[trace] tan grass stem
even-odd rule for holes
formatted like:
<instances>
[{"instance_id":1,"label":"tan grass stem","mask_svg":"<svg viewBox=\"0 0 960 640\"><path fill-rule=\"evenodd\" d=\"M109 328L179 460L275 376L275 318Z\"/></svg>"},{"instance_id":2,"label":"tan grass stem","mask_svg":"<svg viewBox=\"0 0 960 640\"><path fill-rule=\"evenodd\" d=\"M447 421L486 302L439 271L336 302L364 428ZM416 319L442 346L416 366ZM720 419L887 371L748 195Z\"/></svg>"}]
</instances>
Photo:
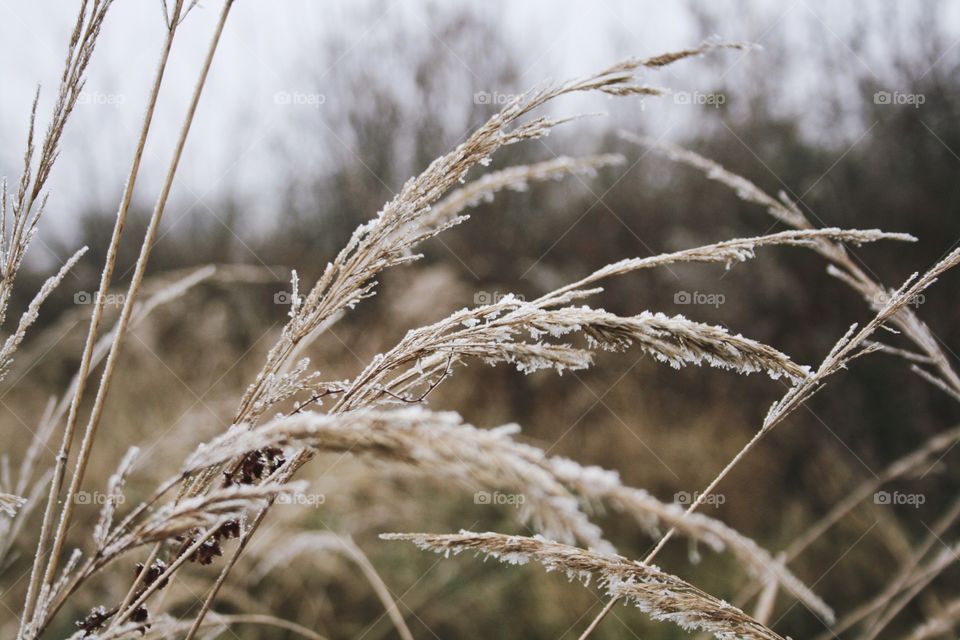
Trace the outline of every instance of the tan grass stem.
<instances>
[{"instance_id":1,"label":"tan grass stem","mask_svg":"<svg viewBox=\"0 0 960 640\"><path fill-rule=\"evenodd\" d=\"M94 439L105 404L106 397L137 295L141 286L160 223L179 163L220 38L233 0L225 0L224 4L186 113L166 177L149 223L128 291L124 301L113 342L110 349L88 422L83 437L75 469L66 495L43 581L49 583L56 571L58 558L63 546L72 514L74 499L83 479Z\"/></svg>"}]
</instances>

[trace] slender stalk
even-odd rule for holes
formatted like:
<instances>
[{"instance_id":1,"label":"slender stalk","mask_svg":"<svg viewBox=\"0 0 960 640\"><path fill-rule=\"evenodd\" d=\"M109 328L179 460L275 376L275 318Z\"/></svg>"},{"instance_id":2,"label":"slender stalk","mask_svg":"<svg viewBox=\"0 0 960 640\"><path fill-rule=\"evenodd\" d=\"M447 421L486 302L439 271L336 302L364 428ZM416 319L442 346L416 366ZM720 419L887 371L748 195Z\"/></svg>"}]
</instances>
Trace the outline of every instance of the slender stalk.
<instances>
[{"instance_id":1,"label":"slender stalk","mask_svg":"<svg viewBox=\"0 0 960 640\"><path fill-rule=\"evenodd\" d=\"M255 532L263 522L270 508L274 503L275 499L269 499L256 515L246 530L242 533L237 547L221 571L216 581L209 590L200 610L184 640L192 640L197 632L201 628L204 617L209 613L219 591ZM306 460L308 455L302 448L295 456L263 482L269 482L273 481L282 484L288 482L293 475Z\"/></svg>"},{"instance_id":2,"label":"slender stalk","mask_svg":"<svg viewBox=\"0 0 960 640\"><path fill-rule=\"evenodd\" d=\"M62 550L73 509L74 500L84 476L92 445L103 411L107 395L136 298L143 280L146 269L172 185L212 62L233 0L226 0L190 102L161 192L155 205L121 312L116 331L107 359L91 414L85 429L77 462L66 496L43 581L49 584L56 572L58 558Z\"/></svg>"},{"instance_id":3,"label":"slender stalk","mask_svg":"<svg viewBox=\"0 0 960 640\"><path fill-rule=\"evenodd\" d=\"M698 494L697 498L681 517L687 517L701 505L717 486L733 468L773 426L772 424L757 431L753 437L709 484L705 489ZM621 599L619 596L611 599L605 607L591 623L578 640L586 640L613 607ZM648 555L643 559L642 564L649 564L676 532L676 526L672 526L660 539Z\"/></svg>"},{"instance_id":4,"label":"slender stalk","mask_svg":"<svg viewBox=\"0 0 960 640\"><path fill-rule=\"evenodd\" d=\"M390 619L402 640L413 640L413 636L387 586L367 556L351 539L341 539L338 535L339 543L343 551L353 562L357 564L384 606L386 614ZM252 537L253 530L261 523L266 513L264 508L258 515L247 534L241 540L239 547L222 570L216 582L211 588L204 602L200 612L194 620L185 640L191 640L203 625L203 618L210 613L213 602L217 593L226 579L229 572L235 565L242 549Z\"/></svg>"},{"instance_id":5,"label":"slender stalk","mask_svg":"<svg viewBox=\"0 0 960 640\"><path fill-rule=\"evenodd\" d=\"M912 580L917 574L916 569L923 558L960 515L960 498L956 498L944 515L936 521L926 538L911 554L903 564L895 576L881 593L866 603L857 607L831 628L827 634L818 635L815 640L835 637L873 614L873 618L866 626L868 630L879 621L884 614L883 607L890 606L896 596L914 587Z\"/></svg>"},{"instance_id":6,"label":"slender stalk","mask_svg":"<svg viewBox=\"0 0 960 640\"><path fill-rule=\"evenodd\" d=\"M939 275L960 263L960 250L955 250L935 265L920 278L911 278L898 291L895 297L878 312L871 321L858 331L853 327L837 342L815 372L792 388L771 408L758 431L697 497L680 518L686 518L703 504L716 487L762 438L821 388L827 378L841 369L861 352L860 347L876 330L892 319L896 318L910 299L929 287ZM653 549L643 560L643 564L649 564L677 531L675 524L660 539ZM585 640L607 614L619 597L614 597L591 624L579 640Z\"/></svg>"},{"instance_id":7,"label":"slender stalk","mask_svg":"<svg viewBox=\"0 0 960 640\"><path fill-rule=\"evenodd\" d=\"M613 607L620 599L620 597L614 597L609 600L599 614L592 620L590 624L579 637L579 640L584 640L589 637L610 611Z\"/></svg>"},{"instance_id":8,"label":"slender stalk","mask_svg":"<svg viewBox=\"0 0 960 640\"><path fill-rule=\"evenodd\" d=\"M944 455L960 438L960 426L956 426L929 439L919 448L892 463L878 475L863 481L843 499L835 505L819 520L808 528L789 545L782 553L782 561L786 565L794 560L835 525L883 485L912 472L916 472L922 465L929 465L932 458L938 454ZM761 582L755 582L736 599L738 607L755 596L764 588ZM841 632L839 625L834 629L837 633Z\"/></svg>"},{"instance_id":9,"label":"slender stalk","mask_svg":"<svg viewBox=\"0 0 960 640\"><path fill-rule=\"evenodd\" d=\"M773 612L778 590L778 585L776 581L771 579L765 585L755 609L753 617L763 624L768 625Z\"/></svg>"},{"instance_id":10,"label":"slender stalk","mask_svg":"<svg viewBox=\"0 0 960 640\"><path fill-rule=\"evenodd\" d=\"M221 571L215 583L211 586L199 612L195 618L184 640L193 640L202 625L204 618L210 611L216 597L225 581L252 537L254 533L263 521L273 500L260 510L240 540L237 548Z\"/></svg>"},{"instance_id":11,"label":"slender stalk","mask_svg":"<svg viewBox=\"0 0 960 640\"><path fill-rule=\"evenodd\" d=\"M794 203L772 197L747 179L729 171L719 164L692 151L658 140L648 140L626 132L621 132L621 138L634 143L647 144L667 152L671 160L685 164L703 172L711 179L719 182L734 190L741 199L765 207L772 217L797 229L812 229L813 225ZM929 362L939 371L941 385L955 397L960 393L960 375L954 370L950 360L929 328L912 309L904 307L890 320L929 358ZM831 263L829 272L860 294L872 305L876 305L888 295L886 288L876 279L867 274L853 259L845 247L837 242L824 241L814 245L816 251Z\"/></svg>"},{"instance_id":12,"label":"slender stalk","mask_svg":"<svg viewBox=\"0 0 960 640\"><path fill-rule=\"evenodd\" d=\"M87 382L94 349L117 257L119 243L123 232L150 127L176 29L177 21L172 21L169 27L156 71L133 160L127 178L106 258L97 295L94 304L90 323L62 441L57 457L41 529L31 582L28 591L28 606L24 612L24 620L30 615L39 581L39 565L43 558L55 507L61 490L77 424L79 408ZM177 12L183 0L177 0ZM56 561L51 557L51 564L55 567Z\"/></svg>"},{"instance_id":13,"label":"slender stalk","mask_svg":"<svg viewBox=\"0 0 960 640\"><path fill-rule=\"evenodd\" d=\"M39 210L31 219L30 210L40 195L53 164L58 156L58 144L68 118L75 104L84 80L84 74L94 49L98 35L110 3L95 2L90 12L89 20L84 27L88 3L84 0L81 5L71 38L53 117L42 146L37 173L31 190L27 194L33 150L33 130L39 89L33 105L24 171L14 211L14 227L8 249L7 263L3 270L3 283L0 287L0 321L5 312L9 288L29 240L29 233L34 231L43 207L42 199ZM21 618L21 624L18 635L25 632L39 594L40 569L68 456L61 451L55 463L60 473L54 473L46 506ZM6 221L4 216L0 237L6 233ZM23 234L28 234L26 242L20 241Z\"/></svg>"},{"instance_id":14,"label":"slender stalk","mask_svg":"<svg viewBox=\"0 0 960 640\"><path fill-rule=\"evenodd\" d=\"M142 580L147 576L148 570L153 564L157 557L162 546L162 543L158 542L153 547L150 554L142 564L144 569L138 572L119 607L116 611L121 612L128 608L131 603L136 596L137 589L140 585ZM117 615L111 622L108 627L108 631L114 627L119 619Z\"/></svg>"},{"instance_id":15,"label":"slender stalk","mask_svg":"<svg viewBox=\"0 0 960 640\"><path fill-rule=\"evenodd\" d=\"M391 594L389 589L367 556L352 540L342 541L351 558L361 569L371 586L386 609L386 613L393 623L402 640L414 640L411 632L398 608L397 604Z\"/></svg>"},{"instance_id":16,"label":"slender stalk","mask_svg":"<svg viewBox=\"0 0 960 640\"><path fill-rule=\"evenodd\" d=\"M228 519L223 519L206 530L202 535L198 535L196 539L190 546L183 550L180 554L153 583L148 586L127 609L118 611L115 620L116 625L122 623L156 591L160 585L165 583L181 565L187 561Z\"/></svg>"},{"instance_id":17,"label":"slender stalk","mask_svg":"<svg viewBox=\"0 0 960 640\"><path fill-rule=\"evenodd\" d=\"M293 632L311 640L326 640L325 637L308 628L290 621L264 614L235 614L231 615L215 614L209 623L209 626L217 625L242 624L256 624L275 627Z\"/></svg>"},{"instance_id":18,"label":"slender stalk","mask_svg":"<svg viewBox=\"0 0 960 640\"><path fill-rule=\"evenodd\" d=\"M42 633L46 626L62 607L66 601L85 581L119 557L115 556L108 557L97 555L90 558L87 562L76 574L69 584L49 606L46 621L42 621L36 628L36 635ZM177 477L161 486L154 494L142 503L124 518L122 522L114 528L114 533L108 539L105 546L109 546L120 532L124 531L132 522L175 486ZM136 581L139 582L140 576L139 574Z\"/></svg>"},{"instance_id":19,"label":"slender stalk","mask_svg":"<svg viewBox=\"0 0 960 640\"><path fill-rule=\"evenodd\" d=\"M204 617L209 613L219 591L255 532L263 522L269 510L276 500L270 499L260 510L241 536L237 547L224 567L215 582L209 590L201 608L184 640L192 640L197 632L201 628ZM296 472L310 457L306 449L300 449L287 463L278 469L263 482L275 482L282 484L287 483Z\"/></svg>"},{"instance_id":20,"label":"slender stalk","mask_svg":"<svg viewBox=\"0 0 960 640\"><path fill-rule=\"evenodd\" d=\"M863 640L875 640L880 633L902 610L907 605L935 579L946 566L939 566L934 568L925 575L923 579L908 589L896 602L889 604L887 609L879 620L862 636Z\"/></svg>"}]
</instances>

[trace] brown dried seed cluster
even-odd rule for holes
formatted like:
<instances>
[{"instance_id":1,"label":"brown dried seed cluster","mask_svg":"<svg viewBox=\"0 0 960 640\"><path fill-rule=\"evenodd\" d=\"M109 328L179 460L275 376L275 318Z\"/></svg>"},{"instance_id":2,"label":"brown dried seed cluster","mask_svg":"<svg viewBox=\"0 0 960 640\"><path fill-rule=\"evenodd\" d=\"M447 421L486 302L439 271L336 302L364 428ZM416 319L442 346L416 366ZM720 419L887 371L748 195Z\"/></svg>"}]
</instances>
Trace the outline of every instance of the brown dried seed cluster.
<instances>
[{"instance_id":1,"label":"brown dried seed cluster","mask_svg":"<svg viewBox=\"0 0 960 640\"><path fill-rule=\"evenodd\" d=\"M282 449L275 447L268 447L252 451L245 455L232 471L225 471L222 485L224 488L237 485L252 485L270 476L286 462Z\"/></svg>"},{"instance_id":2,"label":"brown dried seed cluster","mask_svg":"<svg viewBox=\"0 0 960 640\"><path fill-rule=\"evenodd\" d=\"M221 541L239 537L241 532L239 520L230 520L223 524L190 555L189 561L198 563L205 566L212 564L215 558L223 555ZM195 530L188 536L180 536L176 538L182 545L184 551L196 542L197 536L201 535L201 531Z\"/></svg>"},{"instance_id":3,"label":"brown dried seed cluster","mask_svg":"<svg viewBox=\"0 0 960 640\"><path fill-rule=\"evenodd\" d=\"M232 470L224 471L224 478L222 484L224 488L241 485L254 485L267 478L284 465L286 461L282 449L275 447L265 447L246 453ZM223 540L238 538L241 532L239 520L230 520L222 525L190 555L189 560L206 566L213 563L214 559L223 555L221 544ZM183 543L183 550L194 544L200 531L196 530L187 536L178 536L177 540Z\"/></svg>"},{"instance_id":4,"label":"brown dried seed cluster","mask_svg":"<svg viewBox=\"0 0 960 640\"><path fill-rule=\"evenodd\" d=\"M75 623L78 628L83 631L85 636L97 630L108 620L112 613L107 611L103 606L97 606L91 610L89 614L82 620Z\"/></svg>"},{"instance_id":5,"label":"brown dried seed cluster","mask_svg":"<svg viewBox=\"0 0 960 640\"><path fill-rule=\"evenodd\" d=\"M151 564L144 575L145 566L141 563L136 564L134 570L134 578L142 578L139 586L134 595L134 599L139 598L144 592L161 578L167 568L167 564L158 559ZM78 628L84 632L84 637L99 630L104 624L117 613L117 609L108 610L102 606L97 606L82 620L75 623ZM141 605L134 609L128 618L132 623L143 624L140 630L143 634L150 628L151 624L146 624L149 618L149 612L146 607ZM157 589L164 589L168 584L168 579L164 578L157 585Z\"/></svg>"},{"instance_id":6,"label":"brown dried seed cluster","mask_svg":"<svg viewBox=\"0 0 960 640\"><path fill-rule=\"evenodd\" d=\"M144 588L151 586L161 577L167 568L167 565L161 560L155 560L146 571L142 579L142 584ZM137 563L135 567L135 577L139 578L145 569L143 563ZM164 578L158 585L159 590L165 588L168 583L168 579Z\"/></svg>"}]
</instances>

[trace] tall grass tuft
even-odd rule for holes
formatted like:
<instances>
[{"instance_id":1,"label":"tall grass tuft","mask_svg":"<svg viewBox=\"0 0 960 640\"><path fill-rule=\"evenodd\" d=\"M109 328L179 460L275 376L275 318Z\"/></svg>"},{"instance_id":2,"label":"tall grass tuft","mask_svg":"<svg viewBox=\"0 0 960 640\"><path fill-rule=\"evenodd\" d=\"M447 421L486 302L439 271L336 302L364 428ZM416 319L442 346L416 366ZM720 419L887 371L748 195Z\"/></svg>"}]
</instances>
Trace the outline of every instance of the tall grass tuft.
<instances>
[{"instance_id":1,"label":"tall grass tuft","mask_svg":"<svg viewBox=\"0 0 960 640\"><path fill-rule=\"evenodd\" d=\"M588 176L625 161L618 154L556 159L472 175L505 147L541 138L577 116L550 117L533 113L561 96L588 91L620 98L661 96L667 90L641 82L640 75L692 57L747 46L709 41L698 47L645 59L629 59L579 79L541 86L518 96L414 178L354 233L311 284L292 272L290 315L260 368L234 403L229 426L174 461L150 460L151 469L165 478L146 495L127 496L127 483L145 467L135 443L115 465L81 548L70 549L90 462L101 441L104 407L122 363L118 357L131 329L155 310L220 274L230 280L254 276L210 267L182 276L144 298L146 273L163 213L233 1L224 1L147 228L119 316L104 330L104 295L111 290L118 251L168 59L180 26L195 2L164 2L164 40L75 375L67 387L50 401L16 474L5 463L0 479L0 560L27 546L35 550L23 590L17 636L21 640L49 637L93 586L108 577L121 586L113 601L92 607L76 624L76 638L198 637L230 624L259 624L316 639L317 631L269 615L217 613L216 607L269 512L307 489L296 473L320 454L335 453L375 470L401 468L419 480L475 492L505 490L528 497L515 514L534 536L467 532L382 535L448 555L467 550L517 565L533 561L583 581L598 580L608 597L606 607L580 634L588 638L618 601L632 602L651 618L723 638L782 639L769 616L776 601L801 603L831 635L859 625L865 638L879 637L897 615L954 562L957 547L935 553L935 543L960 516L960 502L934 525L931 536L876 598L840 616L788 565L883 483L910 475L958 442L958 430L947 429L858 489L781 551L765 549L747 535L699 511L720 483L765 436L858 359L880 352L902 356L916 373L958 401L960 382L947 351L909 304L960 261L960 249L893 288L879 282L849 256L848 244L914 241L909 235L872 229L816 228L790 199L771 197L748 180L691 151L624 133L629 142L655 146L676 161L704 172L792 229L603 265L580 279L530 300L513 294L457 311L409 332L346 379L331 379L302 354L377 291L384 271L415 262L421 244L468 220L468 209L505 191L572 175ZM549 369L559 374L595 367L597 353L635 349L672 368L704 366L781 380L787 390L771 407L751 438L686 508L624 484L616 471L580 464L518 440L519 425L483 428L466 423L457 413L426 409L430 394L470 363L510 365L525 373ZM677 264L734 264L756 259L759 251L779 246L812 249L828 262L831 273L869 302L873 319L844 333L820 362L806 366L774 347L724 327L648 309L624 316L588 304L610 277ZM47 201L45 186L111 3L82 1L47 133L36 139L37 100L33 101L21 179L10 195L4 182L0 211L0 322ZM677 534L731 556L748 583L735 606L652 563ZM402 639L414 637L384 579L347 530L338 533L288 532L257 566L261 578L283 557L335 551L361 570ZM0 380L6 374L45 300L85 252L81 248L42 286L0 346ZM615 541L597 523L604 507L651 538L651 552L635 561L616 554ZM179 620L162 596L189 564L201 569L198 604ZM958 618L955 601L914 632L913 638L935 637ZM58 453L48 471L37 467L41 451L59 437ZM913 344L908 351L880 341L895 329ZM91 399L85 393L95 370L101 371ZM759 597L754 617L741 609ZM137 561L131 576L121 561Z\"/></svg>"}]
</instances>

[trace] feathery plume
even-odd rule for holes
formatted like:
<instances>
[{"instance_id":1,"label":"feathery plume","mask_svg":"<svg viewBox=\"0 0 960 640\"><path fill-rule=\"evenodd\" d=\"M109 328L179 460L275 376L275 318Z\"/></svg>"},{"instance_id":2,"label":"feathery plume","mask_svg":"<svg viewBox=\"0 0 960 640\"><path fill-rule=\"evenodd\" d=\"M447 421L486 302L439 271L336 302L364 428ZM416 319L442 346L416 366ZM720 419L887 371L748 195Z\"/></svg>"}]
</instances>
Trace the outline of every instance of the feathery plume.
<instances>
[{"instance_id":1,"label":"feathery plume","mask_svg":"<svg viewBox=\"0 0 960 640\"><path fill-rule=\"evenodd\" d=\"M669 621L688 631L705 631L722 640L745 638L764 640L784 640L781 636L733 606L654 566L642 564L616 555L604 555L549 541L539 537L508 536L496 533L478 533L462 531L458 534L396 533L381 534L381 539L409 541L422 549L448 555L470 550L509 564L525 564L531 561L539 562L549 571L563 571L569 578L587 582L596 578L611 597L628 598L653 619Z\"/></svg>"},{"instance_id":2,"label":"feathery plume","mask_svg":"<svg viewBox=\"0 0 960 640\"><path fill-rule=\"evenodd\" d=\"M655 68L718 48L745 48L745 45L706 41L698 47L673 54L646 59L628 59L590 76L532 90L520 95L491 117L452 151L436 159L419 175L408 180L392 200L387 203L373 219L357 228L343 249L327 266L320 278L304 298L298 313L285 326L281 338L268 355L265 364L243 398L235 422L244 421L251 406L262 399L263 385L267 376L278 372L299 343L336 315L350 309L374 293L376 275L385 269L419 259L412 251L420 243L463 221L463 216L455 216L442 224L430 223L431 208L452 188L465 181L468 171L476 165L486 163L496 151L505 146L545 136L554 127L570 120L539 117L523 122L523 118L538 108L559 97L574 93L596 91L616 96L662 94L662 90L637 84L634 76L642 68Z\"/></svg>"},{"instance_id":3,"label":"feathery plume","mask_svg":"<svg viewBox=\"0 0 960 640\"><path fill-rule=\"evenodd\" d=\"M512 426L486 431L464 423L456 413L436 413L417 407L391 411L366 410L337 415L328 415L305 412L271 421L252 431L239 427L200 447L186 462L184 475L242 456L246 452L275 447L311 447L321 451L369 455L380 461L398 463L431 477L457 483L474 492L503 488L523 497L518 503L520 519L550 536L611 551L613 547L602 538L600 530L580 511L575 497L546 470L510 452Z\"/></svg>"},{"instance_id":4,"label":"feathery plume","mask_svg":"<svg viewBox=\"0 0 960 640\"><path fill-rule=\"evenodd\" d=\"M27 331L39 316L40 307L53 291L62 281L66 275L86 252L88 247L83 247L70 257L55 275L47 279L21 316L17 327L0 348L0 381L4 378L12 362L14 353L23 341Z\"/></svg>"},{"instance_id":5,"label":"feathery plume","mask_svg":"<svg viewBox=\"0 0 960 640\"><path fill-rule=\"evenodd\" d=\"M960 598L957 598L945 604L939 614L916 627L907 638L907 640L926 640L950 634L953 629L960 623Z\"/></svg>"},{"instance_id":6,"label":"feathery plume","mask_svg":"<svg viewBox=\"0 0 960 640\"><path fill-rule=\"evenodd\" d=\"M101 509L97 524L94 529L93 538L98 549L102 549L106 542L117 506L123 499L123 489L128 475L137 459L140 450L136 447L131 447L122 459L115 473L109 478L107 486L106 499Z\"/></svg>"},{"instance_id":7,"label":"feathery plume","mask_svg":"<svg viewBox=\"0 0 960 640\"><path fill-rule=\"evenodd\" d=\"M16 516L17 512L27 501L25 498L12 494L0 492L0 511L10 517Z\"/></svg>"},{"instance_id":8,"label":"feathery plume","mask_svg":"<svg viewBox=\"0 0 960 640\"><path fill-rule=\"evenodd\" d=\"M104 539L109 543L102 554L108 557L115 556L137 546L170 539L189 532L210 527L222 521L241 518L247 511L283 495L291 495L306 489L306 482L294 482L283 485L275 483L233 486L216 490L204 495L165 505L143 523L126 533L115 531Z\"/></svg>"},{"instance_id":9,"label":"feathery plume","mask_svg":"<svg viewBox=\"0 0 960 640\"><path fill-rule=\"evenodd\" d=\"M496 193L506 190L525 191L530 183L557 180L567 175L594 175L598 169L610 166L620 166L626 161L620 154L604 154L575 158L563 156L535 164L515 166L489 173L452 192L432 207L419 224L425 227L439 227L447 224L461 214L464 210L475 206L483 201L490 202Z\"/></svg>"},{"instance_id":10,"label":"feathery plume","mask_svg":"<svg viewBox=\"0 0 960 640\"><path fill-rule=\"evenodd\" d=\"M417 385L437 383L430 381L442 359L447 361L446 368L468 356L480 358L488 364L509 363L526 373L551 367L560 373L591 367L594 350L621 351L633 345L674 368L703 364L744 373L763 372L775 379L782 376L796 382L808 375L808 369L793 362L788 356L764 344L728 332L721 327L691 321L679 315L670 317L660 313L644 312L635 316L624 317L583 306L548 308L568 301L577 294L568 293L566 297L546 297L532 303L508 294L490 304L459 311L436 323L411 331L390 351L373 359L366 369L357 376L338 401L337 410L355 409L384 397L410 399L397 393ZM588 348L553 341L578 332L586 338Z\"/></svg>"},{"instance_id":11,"label":"feathery plume","mask_svg":"<svg viewBox=\"0 0 960 640\"><path fill-rule=\"evenodd\" d=\"M513 436L520 431L517 425L506 425L490 430L478 429L451 412L436 413L416 406L392 411L365 410L336 415L302 413L273 420L254 430L238 428L199 447L186 463L184 474L242 456L249 451L281 447L307 447L326 452L342 452L370 457L381 462L393 463L437 479L453 480L473 491L506 490L521 498L519 518L550 538L564 542L576 542L607 553L614 550L576 504L586 508L603 502L635 518L655 538L660 535L659 525L677 526L680 533L720 551L727 549L755 576L772 576L787 592L829 620L834 616L832 610L793 574L756 543L718 520L697 513L683 519L683 508L675 504L665 504L643 490L624 486L617 473L597 467L583 467L570 459L546 456L541 449L514 441Z\"/></svg>"}]
</instances>

